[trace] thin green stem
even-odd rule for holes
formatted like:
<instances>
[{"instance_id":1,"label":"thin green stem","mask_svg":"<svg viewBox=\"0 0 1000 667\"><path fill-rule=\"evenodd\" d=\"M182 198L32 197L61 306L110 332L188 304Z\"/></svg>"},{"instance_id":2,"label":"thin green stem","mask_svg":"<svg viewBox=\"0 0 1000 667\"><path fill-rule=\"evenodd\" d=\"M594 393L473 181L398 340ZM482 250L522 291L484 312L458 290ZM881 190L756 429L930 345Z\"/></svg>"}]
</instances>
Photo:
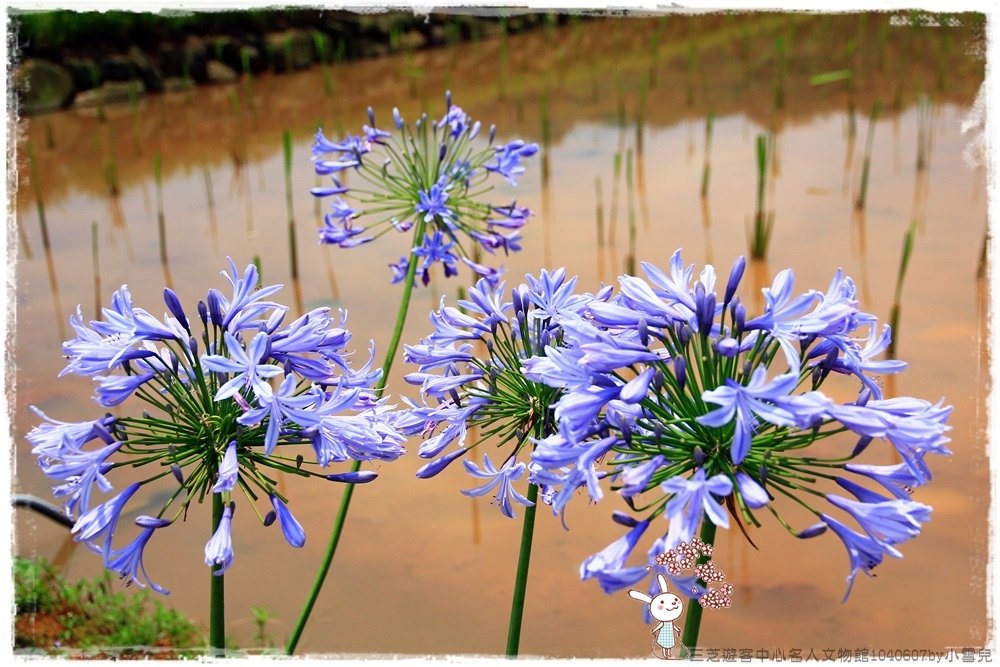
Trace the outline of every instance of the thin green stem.
<instances>
[{"instance_id":1,"label":"thin green stem","mask_svg":"<svg viewBox=\"0 0 1000 667\"><path fill-rule=\"evenodd\" d=\"M703 608L696 600L689 603L682 637L682 644L694 655L697 644ZM702 524L699 537L706 545L713 545L716 532L716 525L706 518ZM700 564L708 561L708 557L702 555L696 563Z\"/></svg>"},{"instance_id":2,"label":"thin green stem","mask_svg":"<svg viewBox=\"0 0 1000 667\"><path fill-rule=\"evenodd\" d=\"M354 490L354 484L347 483L345 487L341 503L334 523L329 542L314 583L299 618L284 650L288 656L293 654L312 611L333 560L342 532ZM385 388L394 359L398 349L414 285L419 257L411 251L400 304L395 325L382 368L382 374L374 389L375 396L379 396ZM419 217L415 230L413 248L421 245L426 224L423 217ZM355 460L350 471L357 472L362 464Z\"/></svg>"},{"instance_id":3,"label":"thin green stem","mask_svg":"<svg viewBox=\"0 0 1000 667\"><path fill-rule=\"evenodd\" d=\"M218 657L223 657L225 648L225 622L224 599L224 575L215 573L215 568L211 575L210 602L210 643ZM220 493L212 493L212 534L214 535L218 528L223 514L223 501Z\"/></svg>"},{"instance_id":4,"label":"thin green stem","mask_svg":"<svg viewBox=\"0 0 1000 667\"><path fill-rule=\"evenodd\" d=\"M506 656L515 658L518 654L521 628L526 592L527 578L530 558L537 501L538 489L535 484L529 484L527 497L533 504L525 508L517 571L509 624Z\"/></svg>"}]
</instances>

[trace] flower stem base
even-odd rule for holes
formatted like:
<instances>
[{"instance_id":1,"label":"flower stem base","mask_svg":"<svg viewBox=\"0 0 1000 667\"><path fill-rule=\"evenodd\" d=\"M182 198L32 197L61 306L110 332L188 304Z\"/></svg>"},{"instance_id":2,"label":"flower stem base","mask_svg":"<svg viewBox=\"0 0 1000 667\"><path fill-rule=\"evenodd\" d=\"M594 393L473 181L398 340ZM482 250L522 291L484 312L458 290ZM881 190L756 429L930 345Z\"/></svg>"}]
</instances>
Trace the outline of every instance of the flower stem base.
<instances>
[{"instance_id":1,"label":"flower stem base","mask_svg":"<svg viewBox=\"0 0 1000 667\"><path fill-rule=\"evenodd\" d=\"M509 626L506 654L509 658L518 656L520 635L526 592L527 577L530 559L538 491L537 485L529 483L527 497L533 504L525 508L520 549Z\"/></svg>"},{"instance_id":2,"label":"flower stem base","mask_svg":"<svg viewBox=\"0 0 1000 667\"><path fill-rule=\"evenodd\" d=\"M697 645L703 608L696 599L689 603L686 615L682 639L683 646L693 653ZM705 519L702 523L699 538L707 545L713 545L716 532L716 526L712 521ZM696 564L702 564L710 559L706 556L700 556Z\"/></svg>"}]
</instances>

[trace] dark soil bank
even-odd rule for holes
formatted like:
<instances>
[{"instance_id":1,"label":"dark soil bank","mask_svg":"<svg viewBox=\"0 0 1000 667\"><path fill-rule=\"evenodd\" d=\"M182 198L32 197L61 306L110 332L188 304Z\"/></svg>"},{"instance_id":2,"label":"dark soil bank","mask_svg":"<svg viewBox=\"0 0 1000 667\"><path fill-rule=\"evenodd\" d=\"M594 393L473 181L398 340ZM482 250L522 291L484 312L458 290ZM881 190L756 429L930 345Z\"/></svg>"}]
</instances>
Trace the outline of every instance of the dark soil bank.
<instances>
[{"instance_id":1,"label":"dark soil bank","mask_svg":"<svg viewBox=\"0 0 1000 667\"><path fill-rule=\"evenodd\" d=\"M568 21L569 15L526 13L501 15L484 9L477 12L419 15L410 12L356 13L338 10L268 10L182 13L78 12L65 11L20 13L12 16L18 51L14 77L21 113L33 114L74 105L85 106L129 100L142 93L181 89L198 84L229 83L244 74L279 73L307 68L315 64L375 56L526 30L543 24Z\"/></svg>"}]
</instances>

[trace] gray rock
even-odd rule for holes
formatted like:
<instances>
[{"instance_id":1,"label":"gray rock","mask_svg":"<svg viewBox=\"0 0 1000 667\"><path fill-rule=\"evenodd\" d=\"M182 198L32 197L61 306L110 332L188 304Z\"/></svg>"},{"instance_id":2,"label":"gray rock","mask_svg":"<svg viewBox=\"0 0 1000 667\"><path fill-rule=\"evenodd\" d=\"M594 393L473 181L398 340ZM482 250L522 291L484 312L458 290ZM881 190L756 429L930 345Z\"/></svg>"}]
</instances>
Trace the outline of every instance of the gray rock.
<instances>
[{"instance_id":1,"label":"gray rock","mask_svg":"<svg viewBox=\"0 0 1000 667\"><path fill-rule=\"evenodd\" d=\"M143 84L139 79L130 81L108 81L99 87L79 93L76 97L74 107L82 107L122 103L127 103L134 96L138 97L144 94L145 89Z\"/></svg>"},{"instance_id":2,"label":"gray rock","mask_svg":"<svg viewBox=\"0 0 1000 667\"><path fill-rule=\"evenodd\" d=\"M281 32L265 34L265 48L273 70L280 73L295 70L305 69L309 67L315 62L316 56L312 37L305 30L292 29Z\"/></svg>"},{"instance_id":3,"label":"gray rock","mask_svg":"<svg viewBox=\"0 0 1000 667\"><path fill-rule=\"evenodd\" d=\"M163 83L163 91L168 93L173 92L179 92L193 89L195 84L191 78L187 77L167 77Z\"/></svg>"},{"instance_id":4,"label":"gray rock","mask_svg":"<svg viewBox=\"0 0 1000 667\"><path fill-rule=\"evenodd\" d=\"M28 59L22 63L15 76L15 86L21 101L21 110L28 114L44 112L68 106L72 102L75 92L72 76L67 69L48 61L37 59Z\"/></svg>"},{"instance_id":5,"label":"gray rock","mask_svg":"<svg viewBox=\"0 0 1000 667\"><path fill-rule=\"evenodd\" d=\"M248 65L251 72L255 74L259 73L267 69L267 63L266 59L258 48L252 45L245 45L240 47L240 72L244 67L244 62Z\"/></svg>"},{"instance_id":6,"label":"gray rock","mask_svg":"<svg viewBox=\"0 0 1000 667\"><path fill-rule=\"evenodd\" d=\"M183 55L181 75L185 77L189 77L199 83L205 83L209 81L207 68L208 56L207 49L204 42L200 39L196 37L189 37L185 43L183 49Z\"/></svg>"},{"instance_id":7,"label":"gray rock","mask_svg":"<svg viewBox=\"0 0 1000 667\"><path fill-rule=\"evenodd\" d=\"M134 69L139 78L142 80L146 90L153 92L158 92L163 90L163 77L156 63L151 60L143 51L136 46L132 46L128 52L128 56L134 65Z\"/></svg>"},{"instance_id":8,"label":"gray rock","mask_svg":"<svg viewBox=\"0 0 1000 667\"><path fill-rule=\"evenodd\" d=\"M138 77L135 63L127 56L120 54L112 54L104 56L100 59L99 63L102 79L105 81L129 81Z\"/></svg>"},{"instance_id":9,"label":"gray rock","mask_svg":"<svg viewBox=\"0 0 1000 667\"><path fill-rule=\"evenodd\" d=\"M208 56L213 59L222 63L231 69L238 72L242 69L239 50L239 45L237 41L227 36L207 37Z\"/></svg>"},{"instance_id":10,"label":"gray rock","mask_svg":"<svg viewBox=\"0 0 1000 667\"><path fill-rule=\"evenodd\" d=\"M96 63L92 58L71 56L64 59L62 65L70 72L75 89L79 91L87 90L99 86L104 81L101 77L100 70Z\"/></svg>"},{"instance_id":11,"label":"gray rock","mask_svg":"<svg viewBox=\"0 0 1000 667\"><path fill-rule=\"evenodd\" d=\"M208 60L206 65L207 79L209 83L220 84L232 83L238 80L238 75L233 69L218 61L214 60Z\"/></svg>"}]
</instances>

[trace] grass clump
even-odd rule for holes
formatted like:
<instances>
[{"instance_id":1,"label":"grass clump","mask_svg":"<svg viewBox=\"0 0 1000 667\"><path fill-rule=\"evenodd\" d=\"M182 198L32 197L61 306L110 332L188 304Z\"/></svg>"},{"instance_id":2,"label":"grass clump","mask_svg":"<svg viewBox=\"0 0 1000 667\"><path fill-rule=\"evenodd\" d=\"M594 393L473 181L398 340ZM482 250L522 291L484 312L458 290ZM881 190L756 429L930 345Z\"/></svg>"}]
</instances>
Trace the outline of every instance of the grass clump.
<instances>
[{"instance_id":1,"label":"grass clump","mask_svg":"<svg viewBox=\"0 0 1000 667\"><path fill-rule=\"evenodd\" d=\"M126 590L107 572L94 579L71 583L64 581L45 560L16 557L14 562L15 648L54 651L69 649L98 649L123 648L134 654L173 653L177 658L186 655L180 649L201 647L204 643L200 631L190 620L154 599L147 590Z\"/></svg>"}]
</instances>

